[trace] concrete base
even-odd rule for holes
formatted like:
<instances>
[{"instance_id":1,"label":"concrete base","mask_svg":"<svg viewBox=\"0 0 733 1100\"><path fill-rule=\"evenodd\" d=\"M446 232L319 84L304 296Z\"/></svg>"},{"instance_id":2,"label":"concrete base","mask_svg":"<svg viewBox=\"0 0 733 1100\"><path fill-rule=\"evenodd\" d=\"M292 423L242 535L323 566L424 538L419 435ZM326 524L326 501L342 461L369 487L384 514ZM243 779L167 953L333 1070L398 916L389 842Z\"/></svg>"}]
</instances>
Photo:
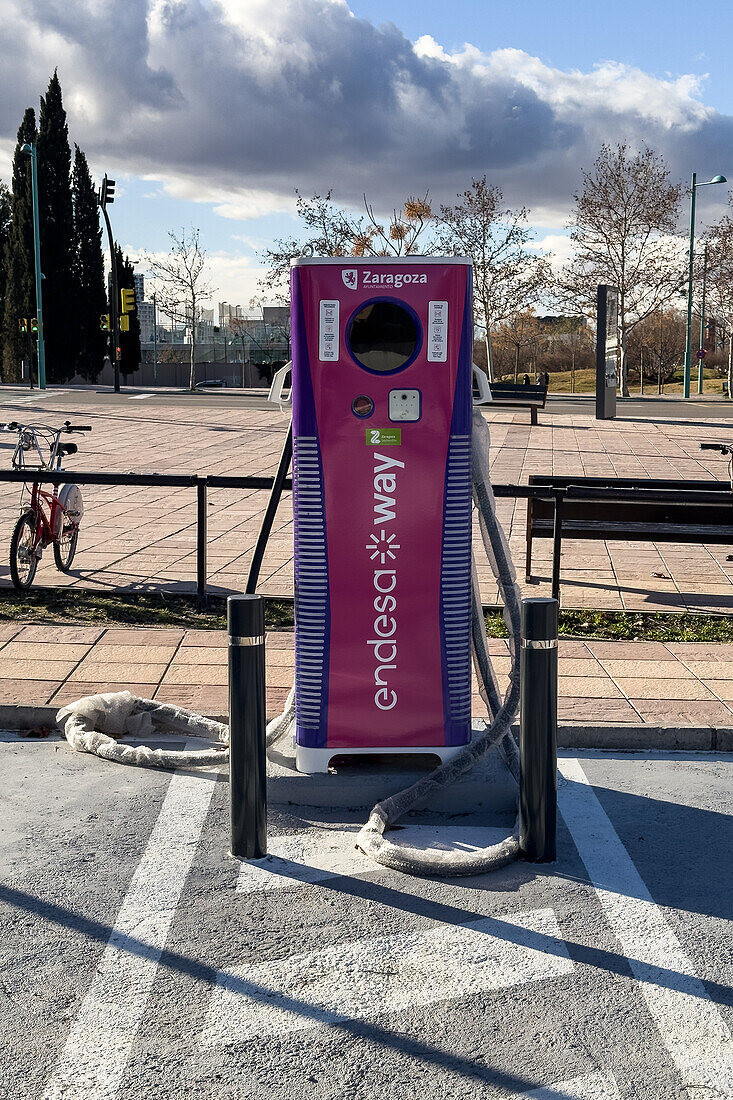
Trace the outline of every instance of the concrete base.
<instances>
[{"instance_id":1,"label":"concrete base","mask_svg":"<svg viewBox=\"0 0 733 1100\"><path fill-rule=\"evenodd\" d=\"M295 749L295 760L298 771L308 774L321 773L328 773L332 760L349 756L364 758L391 756L417 756L433 758L433 766L446 762L456 756L464 746L444 747L446 746L383 748L379 749L369 748L314 748L296 744Z\"/></svg>"},{"instance_id":2,"label":"concrete base","mask_svg":"<svg viewBox=\"0 0 733 1100\"><path fill-rule=\"evenodd\" d=\"M430 772L435 765L434 757L427 756L423 760L400 754L365 757L361 754L355 763L345 762L329 772L305 774L298 770L291 748L270 750L268 762L268 802L273 805L289 805L364 810L370 810L375 803L401 791ZM442 813L459 814L469 812L505 813L516 811L518 789L500 754L495 750L465 776L430 800L430 809ZM474 736L484 730L483 724L474 728ZM423 750L432 755L432 750Z\"/></svg>"}]
</instances>

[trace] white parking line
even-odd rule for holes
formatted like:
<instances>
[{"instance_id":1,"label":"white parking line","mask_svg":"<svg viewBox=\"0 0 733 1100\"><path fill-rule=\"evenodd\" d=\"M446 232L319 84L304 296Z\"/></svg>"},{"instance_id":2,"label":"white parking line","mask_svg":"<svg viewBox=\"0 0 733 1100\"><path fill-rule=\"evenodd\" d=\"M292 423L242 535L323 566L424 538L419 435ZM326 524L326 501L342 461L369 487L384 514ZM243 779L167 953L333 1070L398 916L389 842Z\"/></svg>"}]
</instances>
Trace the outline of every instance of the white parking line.
<instances>
[{"instance_id":1,"label":"white parking line","mask_svg":"<svg viewBox=\"0 0 733 1100\"><path fill-rule=\"evenodd\" d=\"M134 400L151 398L155 394L149 393L140 393L142 394L131 395L129 398L130 400Z\"/></svg>"},{"instance_id":2,"label":"white parking line","mask_svg":"<svg viewBox=\"0 0 733 1100\"><path fill-rule=\"evenodd\" d=\"M620 1093L613 1076L607 1072L589 1074L550 1086L545 1086L527 1093L522 1094L522 1100L620 1100Z\"/></svg>"},{"instance_id":3,"label":"white parking line","mask_svg":"<svg viewBox=\"0 0 733 1100\"><path fill-rule=\"evenodd\" d=\"M622 946L663 1041L681 1076L684 1087L697 1095L707 1088L712 1096L733 1097L733 1037L674 933L665 920L603 809L578 760L565 758L558 761L559 771L568 783L558 791L559 807L588 873L609 924Z\"/></svg>"},{"instance_id":4,"label":"white parking line","mask_svg":"<svg viewBox=\"0 0 733 1100\"><path fill-rule=\"evenodd\" d=\"M57 1067L43 1095L43 1100L112 1100L116 1096L148 998L160 958L200 836L215 785L214 776L176 773L172 778L159 815L123 903L116 922L89 989L74 1020Z\"/></svg>"},{"instance_id":5,"label":"white parking line","mask_svg":"<svg viewBox=\"0 0 733 1100\"><path fill-rule=\"evenodd\" d=\"M454 925L441 924L421 932L363 939L273 961L220 971L210 1002L201 1044L211 1046L241 1043L263 1036L270 1038L319 1026L395 1013L413 1007L474 996L486 991L503 989L572 973L573 967L551 908Z\"/></svg>"},{"instance_id":6,"label":"white parking line","mask_svg":"<svg viewBox=\"0 0 733 1100\"><path fill-rule=\"evenodd\" d=\"M5 405L23 405L34 404L38 401L51 396L51 392L46 390L40 390L27 396L13 397L9 397L2 400L0 404Z\"/></svg>"}]
</instances>

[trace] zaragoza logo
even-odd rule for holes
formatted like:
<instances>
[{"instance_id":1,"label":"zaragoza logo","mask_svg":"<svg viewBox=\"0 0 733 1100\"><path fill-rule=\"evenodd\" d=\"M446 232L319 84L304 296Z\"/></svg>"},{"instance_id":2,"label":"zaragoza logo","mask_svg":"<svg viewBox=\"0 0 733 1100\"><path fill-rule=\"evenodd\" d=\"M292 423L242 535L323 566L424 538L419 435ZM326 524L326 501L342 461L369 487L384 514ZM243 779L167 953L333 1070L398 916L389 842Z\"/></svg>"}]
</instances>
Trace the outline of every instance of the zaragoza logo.
<instances>
[{"instance_id":1,"label":"zaragoza logo","mask_svg":"<svg viewBox=\"0 0 733 1100\"><path fill-rule=\"evenodd\" d=\"M358 274L356 269L343 269L341 273L343 282L346 287L353 290L358 288Z\"/></svg>"}]
</instances>

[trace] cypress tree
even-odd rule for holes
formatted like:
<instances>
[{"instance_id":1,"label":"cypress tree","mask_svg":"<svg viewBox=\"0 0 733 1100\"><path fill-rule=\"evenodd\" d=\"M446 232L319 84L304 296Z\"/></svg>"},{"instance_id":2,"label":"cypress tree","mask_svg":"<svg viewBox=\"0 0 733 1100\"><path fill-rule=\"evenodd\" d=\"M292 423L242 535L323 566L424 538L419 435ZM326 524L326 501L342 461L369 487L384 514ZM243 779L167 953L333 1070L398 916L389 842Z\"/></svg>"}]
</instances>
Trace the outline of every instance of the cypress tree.
<instances>
[{"instance_id":1,"label":"cypress tree","mask_svg":"<svg viewBox=\"0 0 733 1100\"><path fill-rule=\"evenodd\" d=\"M128 315L130 322L130 331L120 333L121 360L120 367L121 373L127 376L138 370L141 362L141 348L139 315L137 305L137 295L135 295L135 310ZM134 266L127 256L123 258L120 247L116 246L115 250L117 267L118 294L124 288L129 288L135 290L134 277Z\"/></svg>"},{"instance_id":2,"label":"cypress tree","mask_svg":"<svg viewBox=\"0 0 733 1100\"><path fill-rule=\"evenodd\" d=\"M19 332L18 319L34 317L36 310L35 301L34 253L32 210L32 191L30 159L20 151L24 143L34 143L37 138L34 109L27 108L19 129L13 162L12 183L12 217L9 236L5 251L5 294L2 319L3 340L2 377L4 382L19 381L21 377L21 363L28 353L27 337Z\"/></svg>"},{"instance_id":3,"label":"cypress tree","mask_svg":"<svg viewBox=\"0 0 733 1100\"><path fill-rule=\"evenodd\" d=\"M3 330L2 319L4 315L4 306L7 278L7 253L10 236L12 213L12 200L10 191L4 183L0 180L0 363L2 363Z\"/></svg>"},{"instance_id":4,"label":"cypress tree","mask_svg":"<svg viewBox=\"0 0 733 1100\"><path fill-rule=\"evenodd\" d=\"M38 142L38 169L42 272L44 276L43 287L44 333L46 345L46 369L48 382L64 382L73 377L78 356L75 324L72 308L77 298L76 288L73 284L73 213L71 187L71 156L66 118L58 75L55 71L50 80L46 96L41 99Z\"/></svg>"},{"instance_id":5,"label":"cypress tree","mask_svg":"<svg viewBox=\"0 0 733 1100\"><path fill-rule=\"evenodd\" d=\"M76 373L93 382L101 371L106 350L107 336L100 328L100 316L108 311L105 287L98 202L85 155L75 144L72 184L74 239L74 285L76 292L73 321L76 332L77 357L74 365Z\"/></svg>"}]
</instances>

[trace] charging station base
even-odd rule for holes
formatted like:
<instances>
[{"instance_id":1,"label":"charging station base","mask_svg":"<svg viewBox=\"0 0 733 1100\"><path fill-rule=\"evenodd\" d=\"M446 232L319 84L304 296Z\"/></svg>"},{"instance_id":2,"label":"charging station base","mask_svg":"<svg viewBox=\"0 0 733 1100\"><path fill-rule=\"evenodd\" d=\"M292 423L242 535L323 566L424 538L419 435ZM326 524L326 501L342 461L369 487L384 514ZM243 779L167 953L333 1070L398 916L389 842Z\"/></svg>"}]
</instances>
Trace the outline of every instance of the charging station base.
<instances>
[{"instance_id":1,"label":"charging station base","mask_svg":"<svg viewBox=\"0 0 733 1100\"><path fill-rule=\"evenodd\" d=\"M314 748L306 746L296 745L295 750L296 769L303 774L321 774L328 773L331 761L337 757L350 756L368 757L372 756L397 755L404 757L412 755L431 756L438 758L441 763L445 763L457 755L465 746L394 747L384 747Z\"/></svg>"}]
</instances>

